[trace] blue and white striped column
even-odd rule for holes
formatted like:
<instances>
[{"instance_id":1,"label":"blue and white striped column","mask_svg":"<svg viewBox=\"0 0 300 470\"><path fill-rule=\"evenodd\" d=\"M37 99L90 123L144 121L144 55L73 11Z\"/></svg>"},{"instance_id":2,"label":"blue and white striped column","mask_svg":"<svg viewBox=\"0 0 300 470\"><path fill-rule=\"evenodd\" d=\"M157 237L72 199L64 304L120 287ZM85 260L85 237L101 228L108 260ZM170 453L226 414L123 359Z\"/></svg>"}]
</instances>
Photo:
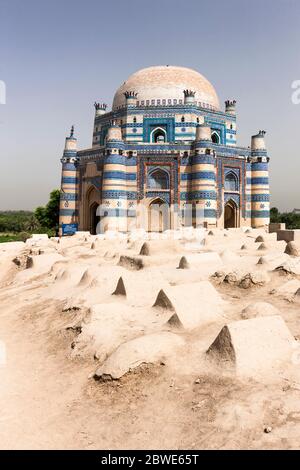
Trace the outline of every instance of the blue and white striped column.
<instances>
[{"instance_id":1,"label":"blue and white striped column","mask_svg":"<svg viewBox=\"0 0 300 470\"><path fill-rule=\"evenodd\" d=\"M59 235L61 236L74 234L78 229L78 210L77 206L78 196L78 170L77 147L77 139L73 136L74 128L72 127L70 136L66 138L65 147L62 159L61 160L62 166L61 189L59 219Z\"/></svg>"},{"instance_id":2,"label":"blue and white striped column","mask_svg":"<svg viewBox=\"0 0 300 470\"><path fill-rule=\"evenodd\" d=\"M129 205L130 201L127 196L129 190L133 191L136 195L136 165L130 172L130 168L127 164L127 157L124 144L122 140L121 128L117 125L113 123L108 131L106 145L106 153L104 162L102 186L102 196L100 220L101 220L101 232L112 230L122 232L127 232L128 228L128 221Z\"/></svg>"},{"instance_id":3,"label":"blue and white striped column","mask_svg":"<svg viewBox=\"0 0 300 470\"><path fill-rule=\"evenodd\" d=\"M203 221L209 225L216 226L217 210L216 174L216 160L211 145L211 128L205 124L197 126L196 132L195 153L192 160L191 181L191 185L192 201L196 204L197 222L203 217Z\"/></svg>"},{"instance_id":4,"label":"blue and white striped column","mask_svg":"<svg viewBox=\"0 0 300 470\"><path fill-rule=\"evenodd\" d=\"M252 136L251 145L251 223L253 228L262 227L269 224L270 220L270 209L269 174L268 166L269 156L268 158L264 139L265 131L259 131L258 135Z\"/></svg>"}]
</instances>

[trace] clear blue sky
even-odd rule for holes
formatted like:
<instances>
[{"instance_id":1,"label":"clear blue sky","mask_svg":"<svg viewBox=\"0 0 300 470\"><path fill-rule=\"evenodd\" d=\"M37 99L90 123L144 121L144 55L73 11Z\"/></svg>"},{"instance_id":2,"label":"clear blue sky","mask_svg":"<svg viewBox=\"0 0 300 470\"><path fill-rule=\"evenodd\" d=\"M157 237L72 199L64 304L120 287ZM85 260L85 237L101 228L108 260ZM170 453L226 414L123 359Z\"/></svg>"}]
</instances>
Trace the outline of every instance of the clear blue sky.
<instances>
[{"instance_id":1,"label":"clear blue sky","mask_svg":"<svg viewBox=\"0 0 300 470\"><path fill-rule=\"evenodd\" d=\"M300 206L300 166L299 137L300 105L293 105L291 99L291 83L300 78L300 0L213 0L190 0L186 2L175 0L123 0L99 1L41 0L0 0L0 80L5 81L7 88L7 105L0 105L0 154L1 158L0 189L0 209L30 209L47 202L49 190L60 186L60 159L63 149L65 136L74 123L80 149L91 145L94 100L111 103L115 89L133 72L145 66L167 64L187 66L197 69L213 83L222 102L229 97L238 100L238 144L250 145L250 136L260 129L267 129L266 139L271 160L270 165L272 204L283 210Z\"/></svg>"}]
</instances>

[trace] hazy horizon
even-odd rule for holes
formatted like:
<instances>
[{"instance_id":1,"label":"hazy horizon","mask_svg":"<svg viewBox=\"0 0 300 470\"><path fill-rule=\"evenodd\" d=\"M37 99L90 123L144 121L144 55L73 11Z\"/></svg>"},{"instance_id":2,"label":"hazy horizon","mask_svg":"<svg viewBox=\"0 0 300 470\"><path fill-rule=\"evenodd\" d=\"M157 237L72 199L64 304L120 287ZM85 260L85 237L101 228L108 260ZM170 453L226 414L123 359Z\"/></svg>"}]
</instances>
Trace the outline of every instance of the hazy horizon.
<instances>
[{"instance_id":1,"label":"hazy horizon","mask_svg":"<svg viewBox=\"0 0 300 470\"><path fill-rule=\"evenodd\" d=\"M43 3L33 0L27 2L0 0L0 15L2 22L0 34L0 80L6 84L6 104L0 104L0 143L1 161L0 210L31 209L47 202L51 190L60 187L61 158L65 139L74 123L79 149L91 146L94 114L93 101L103 101L111 105L115 91L131 73L143 67L166 64L190 67L200 71L215 87L223 110L225 98L237 99L238 146L250 146L250 137L260 129L267 130L266 139L270 160L271 207L276 206L282 211L300 207L299 164L296 159L299 152L298 129L300 106L292 103L292 81L300 80L299 41L300 2L296 0L240 0L216 1L212 4L200 0L192 0L182 8L182 2L166 0L147 2L134 0L127 2L116 0L108 3L94 0Z\"/></svg>"}]
</instances>

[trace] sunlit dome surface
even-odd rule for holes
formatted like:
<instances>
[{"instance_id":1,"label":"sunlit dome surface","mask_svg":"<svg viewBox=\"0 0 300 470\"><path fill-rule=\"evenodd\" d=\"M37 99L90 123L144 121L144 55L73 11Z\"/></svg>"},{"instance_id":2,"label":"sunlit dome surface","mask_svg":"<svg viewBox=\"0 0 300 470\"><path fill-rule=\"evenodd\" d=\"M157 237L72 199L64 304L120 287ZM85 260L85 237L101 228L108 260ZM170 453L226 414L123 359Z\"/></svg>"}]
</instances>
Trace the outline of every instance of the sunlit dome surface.
<instances>
[{"instance_id":1,"label":"sunlit dome surface","mask_svg":"<svg viewBox=\"0 0 300 470\"><path fill-rule=\"evenodd\" d=\"M126 103L124 92L131 91L138 93L137 97L138 105L142 105L149 106L182 104L184 99L183 90L188 89L195 92L195 100L199 106L205 107L216 110L220 110L219 100L213 85L202 75L198 72L192 69L176 66L152 66L138 71L131 75L119 88L115 94L113 102L113 111L127 104Z\"/></svg>"}]
</instances>

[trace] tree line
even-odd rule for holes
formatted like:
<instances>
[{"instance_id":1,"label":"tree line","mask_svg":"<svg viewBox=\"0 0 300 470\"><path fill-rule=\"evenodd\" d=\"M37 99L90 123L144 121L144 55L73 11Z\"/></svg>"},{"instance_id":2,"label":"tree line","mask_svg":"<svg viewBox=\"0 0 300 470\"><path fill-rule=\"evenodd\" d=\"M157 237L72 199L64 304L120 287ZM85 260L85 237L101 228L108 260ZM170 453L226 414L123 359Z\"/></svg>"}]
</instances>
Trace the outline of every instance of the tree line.
<instances>
[{"instance_id":1,"label":"tree line","mask_svg":"<svg viewBox=\"0 0 300 470\"><path fill-rule=\"evenodd\" d=\"M60 191L57 188L50 193L49 202L44 206L40 206L35 209L35 211L0 211L0 241L20 240L25 241L33 233L46 233L50 236L54 236L58 234L59 216L59 211Z\"/></svg>"},{"instance_id":2,"label":"tree line","mask_svg":"<svg viewBox=\"0 0 300 470\"><path fill-rule=\"evenodd\" d=\"M285 223L287 229L300 229L300 213L294 212L285 212L281 213L276 207L272 207L270 211L270 222L273 223Z\"/></svg>"},{"instance_id":3,"label":"tree line","mask_svg":"<svg viewBox=\"0 0 300 470\"><path fill-rule=\"evenodd\" d=\"M33 211L0 211L0 241L21 240L25 241L33 233L48 233L49 236L55 236L58 234L59 220L59 213L60 191L56 189L50 193L49 202L44 206L39 206ZM287 229L300 229L300 213L294 212L285 212L281 213L275 206L270 211L270 222L275 223L285 223Z\"/></svg>"}]
</instances>

